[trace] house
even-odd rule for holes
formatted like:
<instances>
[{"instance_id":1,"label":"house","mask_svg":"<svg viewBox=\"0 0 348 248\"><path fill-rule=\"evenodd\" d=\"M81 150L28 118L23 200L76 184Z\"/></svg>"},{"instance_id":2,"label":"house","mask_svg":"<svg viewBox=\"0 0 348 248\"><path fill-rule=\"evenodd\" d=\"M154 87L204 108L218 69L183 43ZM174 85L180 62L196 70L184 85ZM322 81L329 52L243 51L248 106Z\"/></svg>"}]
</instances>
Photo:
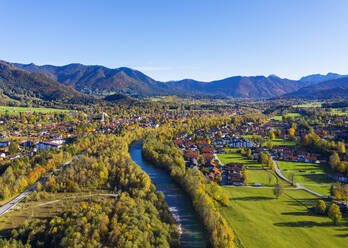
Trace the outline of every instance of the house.
<instances>
[{"instance_id":1,"label":"house","mask_svg":"<svg viewBox=\"0 0 348 248\"><path fill-rule=\"evenodd\" d=\"M8 147L10 145L10 141L0 141L0 147Z\"/></svg>"},{"instance_id":2,"label":"house","mask_svg":"<svg viewBox=\"0 0 348 248\"><path fill-rule=\"evenodd\" d=\"M39 142L36 145L36 149L39 150L53 149L57 149L61 147L63 145L51 142L41 142L43 141Z\"/></svg>"},{"instance_id":3,"label":"house","mask_svg":"<svg viewBox=\"0 0 348 248\"><path fill-rule=\"evenodd\" d=\"M226 170L227 182L228 184L237 183L243 183L244 181L242 174L244 168L244 164L240 163L229 163L224 166L225 172Z\"/></svg>"},{"instance_id":4,"label":"house","mask_svg":"<svg viewBox=\"0 0 348 248\"><path fill-rule=\"evenodd\" d=\"M250 148L254 146L254 144L247 139L245 138L233 138L230 140L229 147L232 148L248 147Z\"/></svg>"}]
</instances>

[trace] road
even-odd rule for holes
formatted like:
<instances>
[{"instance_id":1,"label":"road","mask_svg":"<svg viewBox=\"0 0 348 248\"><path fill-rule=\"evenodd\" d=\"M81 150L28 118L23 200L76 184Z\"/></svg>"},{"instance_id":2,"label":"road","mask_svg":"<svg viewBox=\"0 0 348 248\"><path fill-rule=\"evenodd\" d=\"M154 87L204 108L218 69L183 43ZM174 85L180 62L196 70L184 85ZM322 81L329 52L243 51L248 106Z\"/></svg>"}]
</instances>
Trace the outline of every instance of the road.
<instances>
[{"instance_id":1,"label":"road","mask_svg":"<svg viewBox=\"0 0 348 248\"><path fill-rule=\"evenodd\" d=\"M26 190L18 196L13 199L12 200L1 207L0 208L0 216L4 215L5 214L13 208L19 203L22 201L30 194L35 190L39 182L42 184L48 180L49 175L50 176L56 171L60 171L61 168L63 168L68 165L76 158L78 158L82 156L82 155L86 153L84 152L78 155L77 155L67 162L58 167L54 172L51 172L48 176L38 180L35 184Z\"/></svg>"},{"instance_id":2,"label":"road","mask_svg":"<svg viewBox=\"0 0 348 248\"><path fill-rule=\"evenodd\" d=\"M325 195L323 195L319 193L309 189L298 183L295 183L296 188L301 189L310 193L321 198L328 199L329 199L329 197ZM283 175L278 165L277 161L273 155L271 153L271 156L273 160L274 161L276 166L275 167L275 171L278 176L282 179L286 181L291 184L292 184L292 181ZM333 200L332 201L338 204L343 205L347 207L347 203L341 201Z\"/></svg>"},{"instance_id":3,"label":"road","mask_svg":"<svg viewBox=\"0 0 348 248\"><path fill-rule=\"evenodd\" d=\"M82 195L67 197L51 201L46 202L31 206L29 206L26 208L33 207L38 207L47 205L59 202L65 200L74 199L83 198L99 196L112 197L116 198L118 197L118 193L114 194L109 193L109 194L104 193L100 193L98 194L94 194Z\"/></svg>"}]
</instances>

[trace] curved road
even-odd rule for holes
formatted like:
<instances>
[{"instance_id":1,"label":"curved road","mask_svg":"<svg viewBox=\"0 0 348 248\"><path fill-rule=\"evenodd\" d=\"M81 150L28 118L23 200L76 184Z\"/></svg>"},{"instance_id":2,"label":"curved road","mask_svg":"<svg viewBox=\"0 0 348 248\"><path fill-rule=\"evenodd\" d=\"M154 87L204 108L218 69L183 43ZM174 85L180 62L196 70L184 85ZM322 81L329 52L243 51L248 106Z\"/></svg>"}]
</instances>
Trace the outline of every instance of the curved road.
<instances>
[{"instance_id":1,"label":"curved road","mask_svg":"<svg viewBox=\"0 0 348 248\"><path fill-rule=\"evenodd\" d=\"M321 198L328 199L329 199L329 197L325 195L323 195L319 193L309 189L305 187L298 183L295 183L296 187L296 188L301 189L310 193ZM274 161L276 166L275 167L275 171L278 176L282 179L286 181L291 184L292 184L292 181L283 175L278 165L277 161L271 153L271 156L273 160ZM347 207L348 206L347 203L341 201L333 200L332 201L338 204L343 205Z\"/></svg>"}]
</instances>

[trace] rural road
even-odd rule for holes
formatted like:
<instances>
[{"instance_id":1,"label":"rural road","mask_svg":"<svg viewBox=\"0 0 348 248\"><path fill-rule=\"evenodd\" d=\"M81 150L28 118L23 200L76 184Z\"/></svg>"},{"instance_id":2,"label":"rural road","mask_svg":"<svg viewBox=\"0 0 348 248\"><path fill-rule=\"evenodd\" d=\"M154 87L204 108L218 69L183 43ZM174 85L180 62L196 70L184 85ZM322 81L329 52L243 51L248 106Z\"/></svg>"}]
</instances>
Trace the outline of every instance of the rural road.
<instances>
[{"instance_id":1,"label":"rural road","mask_svg":"<svg viewBox=\"0 0 348 248\"><path fill-rule=\"evenodd\" d=\"M328 199L329 197L325 195L323 195L319 193L309 189L298 183L295 183L296 188L301 189L310 193L321 198ZM273 160L274 161L276 166L275 167L275 171L278 176L289 183L292 184L292 181L283 175L278 165L277 161L271 153L271 156ZM347 207L347 203L341 201L333 200L332 201L338 204L343 205Z\"/></svg>"},{"instance_id":2,"label":"rural road","mask_svg":"<svg viewBox=\"0 0 348 248\"><path fill-rule=\"evenodd\" d=\"M1 207L0 208L0 216L4 215L5 214L10 210L15 207L18 203L22 201L30 194L35 190L39 182L42 184L46 181L47 181L49 176L53 174L55 172L51 172L48 176L38 180L35 184L28 189L26 190L18 196L13 199L12 200ZM68 165L76 158L78 158L82 156L82 155L86 153L84 152L78 155L77 155L67 162L63 164L54 171L60 171L61 168L63 168Z\"/></svg>"},{"instance_id":3,"label":"rural road","mask_svg":"<svg viewBox=\"0 0 348 248\"><path fill-rule=\"evenodd\" d=\"M35 205L29 206L26 208L33 207L38 207L47 205L59 202L65 200L74 199L83 198L99 196L112 197L118 198L118 194L111 194L101 193L99 194L94 194L82 195L67 197L46 202Z\"/></svg>"}]
</instances>

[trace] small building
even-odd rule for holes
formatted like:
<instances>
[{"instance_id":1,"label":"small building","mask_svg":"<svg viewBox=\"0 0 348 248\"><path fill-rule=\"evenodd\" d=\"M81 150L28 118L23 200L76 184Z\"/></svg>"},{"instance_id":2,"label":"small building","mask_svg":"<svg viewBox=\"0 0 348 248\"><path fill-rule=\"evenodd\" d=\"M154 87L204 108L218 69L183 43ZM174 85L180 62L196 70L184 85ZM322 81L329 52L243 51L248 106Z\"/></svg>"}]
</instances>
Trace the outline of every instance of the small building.
<instances>
[{"instance_id":1,"label":"small building","mask_svg":"<svg viewBox=\"0 0 348 248\"><path fill-rule=\"evenodd\" d=\"M238 183L243 183L244 181L244 179L242 175L244 167L244 164L240 163L230 163L226 165L225 164L224 168L226 172L227 179L227 183L229 184Z\"/></svg>"},{"instance_id":2,"label":"small building","mask_svg":"<svg viewBox=\"0 0 348 248\"><path fill-rule=\"evenodd\" d=\"M0 141L0 147L6 147L10 146L10 141Z\"/></svg>"},{"instance_id":3,"label":"small building","mask_svg":"<svg viewBox=\"0 0 348 248\"><path fill-rule=\"evenodd\" d=\"M41 142L43 141L39 142L36 145L36 149L39 150L55 149L57 149L61 147L63 145L51 142Z\"/></svg>"}]
</instances>

